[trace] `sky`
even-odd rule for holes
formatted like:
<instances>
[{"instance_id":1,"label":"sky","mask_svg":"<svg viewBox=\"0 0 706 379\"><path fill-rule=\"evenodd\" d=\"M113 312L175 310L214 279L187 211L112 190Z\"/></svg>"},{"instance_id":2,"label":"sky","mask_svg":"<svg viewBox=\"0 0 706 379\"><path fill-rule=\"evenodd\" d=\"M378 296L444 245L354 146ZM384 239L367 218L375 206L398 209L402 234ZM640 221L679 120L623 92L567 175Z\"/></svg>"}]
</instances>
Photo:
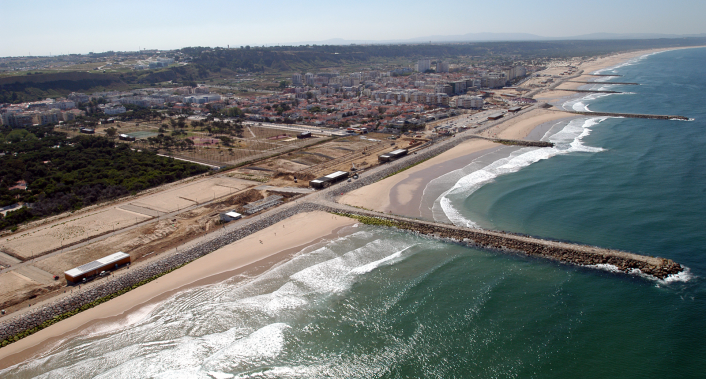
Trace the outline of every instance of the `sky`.
<instances>
[{"instance_id":1,"label":"sky","mask_svg":"<svg viewBox=\"0 0 706 379\"><path fill-rule=\"evenodd\" d=\"M164 1L160 0L81 1L73 0L0 0L0 12L4 37L0 45L0 56L53 55L110 51L135 51L142 48L166 50L192 46L256 46L321 41L337 38L349 40L401 40L436 35L457 35L471 33L527 33L550 37L566 37L594 33L642 33L695 34L706 33L706 23L702 20L706 12L706 1L686 0L657 1L653 0L597 0L578 2L551 0L459 1L443 2L411 0L399 1L377 0L338 1L302 0L249 0Z\"/></svg>"}]
</instances>

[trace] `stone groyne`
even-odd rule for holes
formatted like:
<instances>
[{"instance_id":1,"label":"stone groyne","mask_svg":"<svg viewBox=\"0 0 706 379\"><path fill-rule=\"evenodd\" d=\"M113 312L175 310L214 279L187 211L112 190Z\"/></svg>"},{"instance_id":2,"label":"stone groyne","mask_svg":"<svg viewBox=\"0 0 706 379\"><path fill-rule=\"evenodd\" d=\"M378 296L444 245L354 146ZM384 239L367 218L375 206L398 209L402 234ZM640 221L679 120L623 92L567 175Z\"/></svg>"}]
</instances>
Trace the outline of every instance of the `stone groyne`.
<instances>
[{"instance_id":1,"label":"stone groyne","mask_svg":"<svg viewBox=\"0 0 706 379\"><path fill-rule=\"evenodd\" d=\"M520 253L535 257L540 257L565 263L586 266L601 265L605 264L615 266L619 270L625 273L631 273L636 270L659 279L664 279L670 275L677 274L685 269L680 264L668 259L644 256L627 252L584 245L542 239L509 233L466 228L452 225L422 221L357 209L331 204L325 210L356 218L365 223L385 225L434 237L454 240L478 248Z\"/></svg>"},{"instance_id":2,"label":"stone groyne","mask_svg":"<svg viewBox=\"0 0 706 379\"><path fill-rule=\"evenodd\" d=\"M513 146L539 147L554 147L554 143L545 141L539 141L521 140L499 139L493 139L493 141L501 144Z\"/></svg>"},{"instance_id":3,"label":"stone groyne","mask_svg":"<svg viewBox=\"0 0 706 379\"><path fill-rule=\"evenodd\" d=\"M575 114L595 117L596 116L620 117L629 118L653 119L668 120L679 120L686 121L690 120L688 117L676 115L660 115L640 114L620 113L598 112L567 111L564 112Z\"/></svg>"},{"instance_id":4,"label":"stone groyne","mask_svg":"<svg viewBox=\"0 0 706 379\"><path fill-rule=\"evenodd\" d=\"M573 92L582 93L599 93L616 94L620 94L623 92L608 90L590 90L570 89L558 89L558 88L554 90L561 91Z\"/></svg>"},{"instance_id":5,"label":"stone groyne","mask_svg":"<svg viewBox=\"0 0 706 379\"><path fill-rule=\"evenodd\" d=\"M567 81L570 82L574 83L591 84L599 84L618 85L640 85L639 83L627 82L604 82L578 81Z\"/></svg>"}]
</instances>

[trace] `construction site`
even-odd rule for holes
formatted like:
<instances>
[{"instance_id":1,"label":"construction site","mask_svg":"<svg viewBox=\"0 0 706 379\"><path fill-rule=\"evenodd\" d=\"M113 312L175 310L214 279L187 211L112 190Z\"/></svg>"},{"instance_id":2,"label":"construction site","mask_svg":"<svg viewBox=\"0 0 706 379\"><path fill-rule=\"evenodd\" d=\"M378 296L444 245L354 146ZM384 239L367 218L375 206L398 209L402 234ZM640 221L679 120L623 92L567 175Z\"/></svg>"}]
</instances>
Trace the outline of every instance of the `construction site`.
<instances>
[{"instance_id":1,"label":"construction site","mask_svg":"<svg viewBox=\"0 0 706 379\"><path fill-rule=\"evenodd\" d=\"M233 164L238 166L230 170L213 172L148 190L138 194L27 224L14 233L4 233L0 238L0 309L10 312L27 307L71 289L75 283L67 283L64 272L120 251L129 254L133 263L155 258L223 226L220 214L227 212L237 212L245 218L255 217L264 210L292 201L313 191L309 186L309 180L337 171L364 171L379 164L378 156L399 149L410 149L410 153L428 143L429 139L421 136L393 137L389 134L331 135L324 130L307 138L296 138L301 132L247 125L244 138L234 138L233 147L227 147L208 136L191 136L201 144L190 151L173 152L173 157L219 166ZM133 126L129 129L147 128L142 134L149 134L149 126ZM144 138L131 144L137 147L147 143ZM102 280L99 275L90 280Z\"/></svg>"}]
</instances>

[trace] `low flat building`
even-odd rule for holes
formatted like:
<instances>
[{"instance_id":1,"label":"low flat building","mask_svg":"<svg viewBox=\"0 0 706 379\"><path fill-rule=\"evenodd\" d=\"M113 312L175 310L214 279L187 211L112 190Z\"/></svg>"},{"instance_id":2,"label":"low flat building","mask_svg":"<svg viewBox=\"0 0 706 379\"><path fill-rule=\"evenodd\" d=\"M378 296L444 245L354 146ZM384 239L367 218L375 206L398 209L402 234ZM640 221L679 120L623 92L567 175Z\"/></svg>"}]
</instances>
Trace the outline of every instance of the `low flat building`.
<instances>
[{"instance_id":1,"label":"low flat building","mask_svg":"<svg viewBox=\"0 0 706 379\"><path fill-rule=\"evenodd\" d=\"M231 212L225 212L220 214L220 220L223 222L228 222L236 220L242 218L242 215L234 211L229 211Z\"/></svg>"},{"instance_id":2,"label":"low flat building","mask_svg":"<svg viewBox=\"0 0 706 379\"><path fill-rule=\"evenodd\" d=\"M103 271L108 271L117 268L122 265L131 263L131 256L123 252L118 252L116 253L72 269L65 272L65 277L68 283L79 283L84 279L98 275Z\"/></svg>"}]
</instances>

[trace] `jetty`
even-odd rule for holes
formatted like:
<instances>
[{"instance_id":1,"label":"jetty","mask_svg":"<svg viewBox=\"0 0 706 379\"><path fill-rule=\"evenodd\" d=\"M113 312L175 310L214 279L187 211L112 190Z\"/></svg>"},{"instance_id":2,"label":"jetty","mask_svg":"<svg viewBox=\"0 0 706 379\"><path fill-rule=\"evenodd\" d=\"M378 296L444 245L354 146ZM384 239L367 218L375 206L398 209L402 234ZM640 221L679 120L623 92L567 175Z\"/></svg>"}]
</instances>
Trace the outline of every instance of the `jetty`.
<instances>
[{"instance_id":1,"label":"jetty","mask_svg":"<svg viewBox=\"0 0 706 379\"><path fill-rule=\"evenodd\" d=\"M470 138L482 139L506 145L513 146L538 147L554 147L554 143L546 141L520 140L522 139L504 139L494 138L477 135L470 136Z\"/></svg>"},{"instance_id":2,"label":"jetty","mask_svg":"<svg viewBox=\"0 0 706 379\"><path fill-rule=\"evenodd\" d=\"M556 88L555 90L560 91L565 91L581 93L602 93L615 94L619 94L623 92L608 90L590 90L570 89L560 89Z\"/></svg>"},{"instance_id":3,"label":"jetty","mask_svg":"<svg viewBox=\"0 0 706 379\"><path fill-rule=\"evenodd\" d=\"M640 85L639 83L627 82L598 82L592 81L594 82L588 81L567 81L570 82L574 83L593 84L602 84L621 85Z\"/></svg>"},{"instance_id":4,"label":"jetty","mask_svg":"<svg viewBox=\"0 0 706 379\"><path fill-rule=\"evenodd\" d=\"M669 259L641 255L623 251L573 243L551 240L499 231L470 228L436 222L413 219L396 215L381 213L352 207L333 202L327 202L322 210L357 219L363 223L391 227L432 237L452 240L473 247L511 253L518 253L533 257L549 259L563 263L583 266L612 265L622 272L629 273L637 271L662 279L685 270L683 266Z\"/></svg>"},{"instance_id":5,"label":"jetty","mask_svg":"<svg viewBox=\"0 0 706 379\"><path fill-rule=\"evenodd\" d=\"M568 111L562 110L564 112L574 114L589 116L600 116L617 117L632 118L649 119L670 120L674 120L687 121L691 120L687 117L678 115L663 115L641 114L621 113L599 112Z\"/></svg>"}]
</instances>

